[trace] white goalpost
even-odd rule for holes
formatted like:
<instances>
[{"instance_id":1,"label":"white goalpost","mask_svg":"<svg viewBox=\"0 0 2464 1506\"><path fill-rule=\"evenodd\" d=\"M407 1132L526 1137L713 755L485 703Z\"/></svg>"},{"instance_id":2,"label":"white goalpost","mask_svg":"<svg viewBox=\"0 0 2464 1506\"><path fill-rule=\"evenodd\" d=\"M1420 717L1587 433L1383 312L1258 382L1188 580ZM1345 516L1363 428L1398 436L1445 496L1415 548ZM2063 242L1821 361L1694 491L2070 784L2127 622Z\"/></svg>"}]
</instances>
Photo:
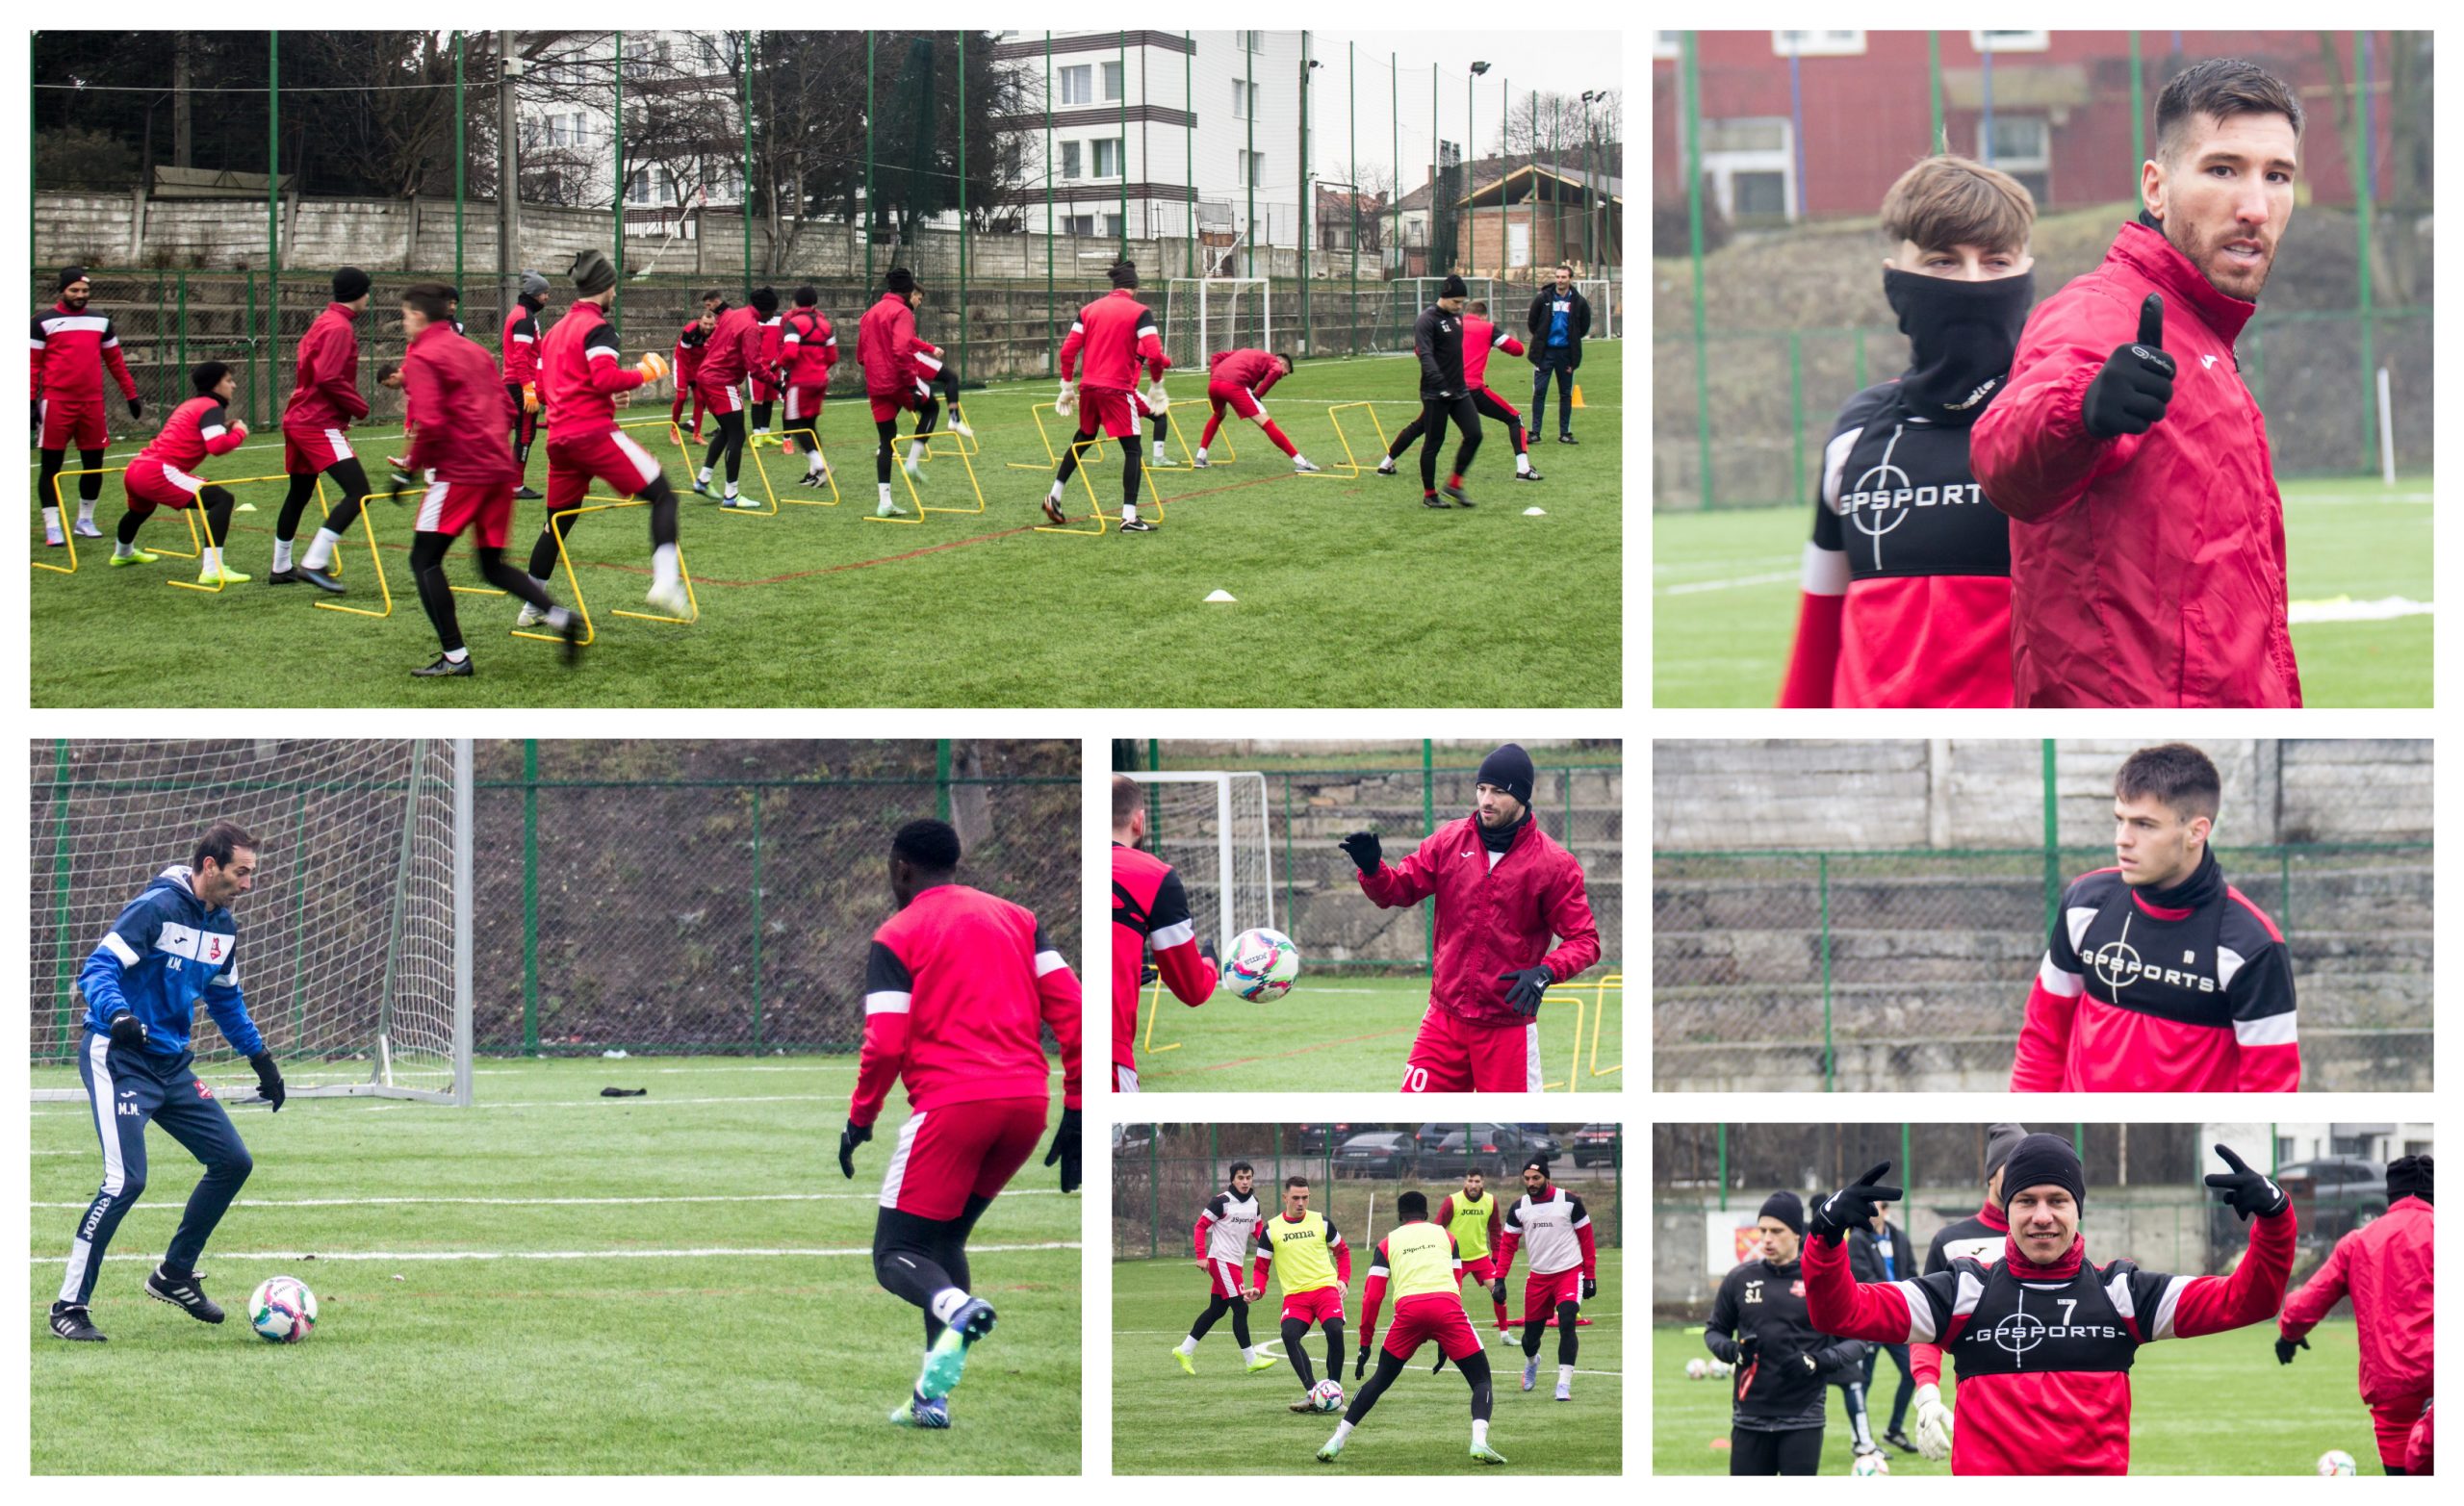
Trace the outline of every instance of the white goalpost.
<instances>
[{"instance_id":1,"label":"white goalpost","mask_svg":"<svg viewBox=\"0 0 2464 1506\"><path fill-rule=\"evenodd\" d=\"M123 906L167 867L189 864L196 838L216 820L235 821L259 841L256 883L234 906L242 995L293 1096L371 1095L468 1105L472 1090L472 751L469 739L264 739L171 740L45 739L31 744L31 1063L36 1100L83 1101L74 1060L85 1031L76 977ZM198 1076L243 1101L254 1091L254 1075L200 1008L191 1039Z\"/></svg>"},{"instance_id":2,"label":"white goalpost","mask_svg":"<svg viewBox=\"0 0 2464 1506\"><path fill-rule=\"evenodd\" d=\"M1270 282L1263 277L1168 278L1161 338L1174 373L1194 372L1202 379L1210 357L1218 352L1245 348L1276 350L1276 328L1272 322Z\"/></svg>"},{"instance_id":3,"label":"white goalpost","mask_svg":"<svg viewBox=\"0 0 2464 1506\"><path fill-rule=\"evenodd\" d=\"M1150 809L1146 850L1177 870L1201 934L1214 932L1219 957L1228 956L1232 937L1248 929L1273 926L1271 855L1265 777L1255 772L1133 772L1130 777L1149 787Z\"/></svg>"},{"instance_id":4,"label":"white goalpost","mask_svg":"<svg viewBox=\"0 0 2464 1506\"><path fill-rule=\"evenodd\" d=\"M1623 286L1621 281L1610 279L1578 279L1574 284L1592 309L1592 324L1589 339L1616 339L1623 324L1622 295Z\"/></svg>"}]
</instances>

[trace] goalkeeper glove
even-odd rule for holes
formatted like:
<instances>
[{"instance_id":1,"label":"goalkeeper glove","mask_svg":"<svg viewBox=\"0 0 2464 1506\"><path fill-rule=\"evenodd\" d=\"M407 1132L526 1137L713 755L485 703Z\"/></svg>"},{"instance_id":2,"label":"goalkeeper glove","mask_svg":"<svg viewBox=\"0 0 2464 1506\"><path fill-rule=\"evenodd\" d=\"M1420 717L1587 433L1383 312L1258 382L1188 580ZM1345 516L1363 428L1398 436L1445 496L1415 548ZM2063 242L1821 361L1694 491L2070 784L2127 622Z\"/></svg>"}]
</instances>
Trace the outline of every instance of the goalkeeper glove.
<instances>
[{"instance_id":1,"label":"goalkeeper glove","mask_svg":"<svg viewBox=\"0 0 2464 1506\"><path fill-rule=\"evenodd\" d=\"M247 1059L258 1076L260 1096L270 1105L270 1111L278 1111L286 1100L287 1094L284 1083L274 1059L270 1051L261 1051Z\"/></svg>"},{"instance_id":2,"label":"goalkeeper glove","mask_svg":"<svg viewBox=\"0 0 2464 1506\"><path fill-rule=\"evenodd\" d=\"M1372 1346L1370 1341L1365 1339L1360 1344L1355 1358L1354 1376L1356 1382L1360 1380L1365 1373Z\"/></svg>"},{"instance_id":3,"label":"goalkeeper glove","mask_svg":"<svg viewBox=\"0 0 2464 1506\"><path fill-rule=\"evenodd\" d=\"M645 352L634 368L647 383L659 381L669 374L670 367L666 358L656 351Z\"/></svg>"},{"instance_id":4,"label":"goalkeeper glove","mask_svg":"<svg viewBox=\"0 0 2464 1506\"><path fill-rule=\"evenodd\" d=\"M1060 383L1054 406L1057 417L1067 418L1075 413L1077 384L1073 380L1064 379Z\"/></svg>"},{"instance_id":5,"label":"goalkeeper glove","mask_svg":"<svg viewBox=\"0 0 2464 1506\"><path fill-rule=\"evenodd\" d=\"M528 415L536 415L540 410L540 402L535 382L525 384L522 391L523 411Z\"/></svg>"},{"instance_id":6,"label":"goalkeeper glove","mask_svg":"<svg viewBox=\"0 0 2464 1506\"><path fill-rule=\"evenodd\" d=\"M128 1049L141 1049L148 1037L147 1028L129 1011L123 1009L113 1016L107 1026L112 1044Z\"/></svg>"},{"instance_id":7,"label":"goalkeeper glove","mask_svg":"<svg viewBox=\"0 0 2464 1506\"><path fill-rule=\"evenodd\" d=\"M1164 381L1160 376L1151 381L1147 395L1150 405L1155 413L1160 415L1168 411L1169 400Z\"/></svg>"},{"instance_id":8,"label":"goalkeeper glove","mask_svg":"<svg viewBox=\"0 0 2464 1506\"><path fill-rule=\"evenodd\" d=\"M132 421L139 421L142 419L144 403L142 398L139 396L129 396L127 400L127 406Z\"/></svg>"},{"instance_id":9,"label":"goalkeeper glove","mask_svg":"<svg viewBox=\"0 0 2464 1506\"><path fill-rule=\"evenodd\" d=\"M872 1136L871 1126L857 1125L851 1118L845 1126L840 1136L838 1161L845 1177L851 1180L854 1174L854 1152L857 1147L868 1142Z\"/></svg>"},{"instance_id":10,"label":"goalkeeper glove","mask_svg":"<svg viewBox=\"0 0 2464 1506\"><path fill-rule=\"evenodd\" d=\"M1922 1456L1930 1461L1939 1462L1950 1455L1953 1441L1954 1421L1952 1409L1941 1400L1938 1384L1927 1384L1915 1389L1914 1397L1917 1443Z\"/></svg>"}]
</instances>

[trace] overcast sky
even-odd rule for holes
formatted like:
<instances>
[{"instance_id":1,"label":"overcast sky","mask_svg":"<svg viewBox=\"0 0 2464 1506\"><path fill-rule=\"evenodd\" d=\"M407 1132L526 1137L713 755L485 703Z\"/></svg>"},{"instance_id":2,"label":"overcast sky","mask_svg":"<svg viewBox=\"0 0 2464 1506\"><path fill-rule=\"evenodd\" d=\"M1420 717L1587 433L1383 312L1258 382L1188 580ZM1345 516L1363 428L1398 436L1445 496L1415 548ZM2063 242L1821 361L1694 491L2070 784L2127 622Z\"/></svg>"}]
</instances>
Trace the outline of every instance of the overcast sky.
<instances>
[{"instance_id":1,"label":"overcast sky","mask_svg":"<svg viewBox=\"0 0 2464 1506\"><path fill-rule=\"evenodd\" d=\"M1310 32L1311 55L1322 62L1310 98L1316 151L1322 163L1341 163L1347 155L1348 47L1356 48L1360 156L1363 162L1383 162L1392 156L1390 124L1397 113L1388 55L1399 55L1402 158L1407 163L1425 163L1429 155L1431 64L1437 64L1438 130L1447 140L1462 140L1469 109L1479 153L1492 151L1506 91L1526 102L1532 90L1576 96L1588 89L1626 89L1622 35L1528 26L1489 32ZM1472 86L1468 66L1475 61L1488 61L1491 70ZM1425 168L1404 174L1408 184L1425 178Z\"/></svg>"}]
</instances>

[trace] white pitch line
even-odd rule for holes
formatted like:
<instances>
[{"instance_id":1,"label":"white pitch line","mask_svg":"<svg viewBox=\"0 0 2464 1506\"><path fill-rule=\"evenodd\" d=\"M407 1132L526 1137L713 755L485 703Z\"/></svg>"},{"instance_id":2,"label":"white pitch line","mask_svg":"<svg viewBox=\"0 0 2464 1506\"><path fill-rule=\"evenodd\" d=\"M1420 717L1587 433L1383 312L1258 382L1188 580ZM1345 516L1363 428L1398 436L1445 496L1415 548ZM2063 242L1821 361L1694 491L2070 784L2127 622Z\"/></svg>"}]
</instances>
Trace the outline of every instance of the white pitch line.
<instances>
[{"instance_id":1,"label":"white pitch line","mask_svg":"<svg viewBox=\"0 0 2464 1506\"><path fill-rule=\"evenodd\" d=\"M798 1258L872 1257L871 1247L834 1248L738 1248L707 1247L648 1250L401 1252L267 1251L216 1253L221 1262L332 1262L418 1263L493 1261L568 1261L614 1259ZM1072 1241L969 1246L968 1255L1081 1249L1082 1244ZM106 1262L159 1262L158 1256L143 1253L105 1256ZM58 1264L60 1256L30 1256L30 1265Z\"/></svg>"},{"instance_id":2,"label":"white pitch line","mask_svg":"<svg viewBox=\"0 0 2464 1506\"><path fill-rule=\"evenodd\" d=\"M2288 620L2291 625L2342 622L2374 622L2434 613L2434 603L2399 597L2358 600L2348 596L2328 599L2289 603Z\"/></svg>"},{"instance_id":3,"label":"white pitch line","mask_svg":"<svg viewBox=\"0 0 2464 1506\"><path fill-rule=\"evenodd\" d=\"M1674 585L1655 587L1654 594L1657 596L1680 596L1756 586L1801 579L1801 573L1797 571L1784 571L1727 579L1687 582Z\"/></svg>"},{"instance_id":4,"label":"white pitch line","mask_svg":"<svg viewBox=\"0 0 2464 1506\"><path fill-rule=\"evenodd\" d=\"M429 1196L315 1199L235 1199L232 1208L297 1209L410 1206L472 1206L535 1208L613 1206L659 1206L676 1204L852 1201L878 1202L876 1191L719 1195L668 1195L627 1197L514 1198ZM128 1209L126 1212L184 1212L180 1202L167 1200L153 1203L141 1201ZM90 1200L72 1202L29 1202L30 1209L77 1210L90 1207ZM1015 1188L1003 1191L1002 1197L1063 1195L1055 1188Z\"/></svg>"}]
</instances>

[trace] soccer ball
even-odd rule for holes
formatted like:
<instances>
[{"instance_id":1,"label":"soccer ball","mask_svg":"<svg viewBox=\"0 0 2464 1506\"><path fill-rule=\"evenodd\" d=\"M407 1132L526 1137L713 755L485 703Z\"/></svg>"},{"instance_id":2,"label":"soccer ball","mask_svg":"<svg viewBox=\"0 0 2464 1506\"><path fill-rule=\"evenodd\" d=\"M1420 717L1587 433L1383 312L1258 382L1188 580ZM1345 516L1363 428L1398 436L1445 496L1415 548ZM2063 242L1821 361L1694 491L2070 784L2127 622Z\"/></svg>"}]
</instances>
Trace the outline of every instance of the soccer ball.
<instances>
[{"instance_id":1,"label":"soccer ball","mask_svg":"<svg viewBox=\"0 0 2464 1506\"><path fill-rule=\"evenodd\" d=\"M1886 1458L1878 1451L1858 1456L1853 1460L1849 1473L1858 1477L1886 1475L1889 1474L1889 1467Z\"/></svg>"},{"instance_id":2,"label":"soccer ball","mask_svg":"<svg viewBox=\"0 0 2464 1506\"><path fill-rule=\"evenodd\" d=\"M1345 1391L1338 1382L1330 1378L1319 1381L1310 1391L1310 1400L1316 1411L1330 1414L1341 1410L1345 1404Z\"/></svg>"},{"instance_id":3,"label":"soccer ball","mask_svg":"<svg viewBox=\"0 0 2464 1506\"><path fill-rule=\"evenodd\" d=\"M2320 1455L2316 1467L2317 1475L2328 1477L2357 1475L2358 1469L2354 1457L2343 1449L2331 1449Z\"/></svg>"},{"instance_id":4,"label":"soccer ball","mask_svg":"<svg viewBox=\"0 0 2464 1506\"><path fill-rule=\"evenodd\" d=\"M1725 1361L1713 1360L1709 1366L1708 1374L1710 1378L1721 1379L1730 1378L1733 1373L1733 1366Z\"/></svg>"},{"instance_id":5,"label":"soccer ball","mask_svg":"<svg viewBox=\"0 0 2464 1506\"><path fill-rule=\"evenodd\" d=\"M1687 1360L1685 1366L1685 1374L1689 1380L1704 1380L1709 1375L1708 1362L1699 1357Z\"/></svg>"},{"instance_id":6,"label":"soccer ball","mask_svg":"<svg viewBox=\"0 0 2464 1506\"><path fill-rule=\"evenodd\" d=\"M1300 969L1300 956L1289 937L1276 931L1260 928L1246 931L1235 937L1222 968L1222 985L1245 1001L1272 1002L1289 992Z\"/></svg>"},{"instance_id":7,"label":"soccer ball","mask_svg":"<svg viewBox=\"0 0 2464 1506\"><path fill-rule=\"evenodd\" d=\"M272 1343L295 1343L307 1339L315 1327L318 1310L315 1295L296 1278L279 1274L261 1283L252 1294L249 1303L249 1321L257 1336Z\"/></svg>"}]
</instances>

